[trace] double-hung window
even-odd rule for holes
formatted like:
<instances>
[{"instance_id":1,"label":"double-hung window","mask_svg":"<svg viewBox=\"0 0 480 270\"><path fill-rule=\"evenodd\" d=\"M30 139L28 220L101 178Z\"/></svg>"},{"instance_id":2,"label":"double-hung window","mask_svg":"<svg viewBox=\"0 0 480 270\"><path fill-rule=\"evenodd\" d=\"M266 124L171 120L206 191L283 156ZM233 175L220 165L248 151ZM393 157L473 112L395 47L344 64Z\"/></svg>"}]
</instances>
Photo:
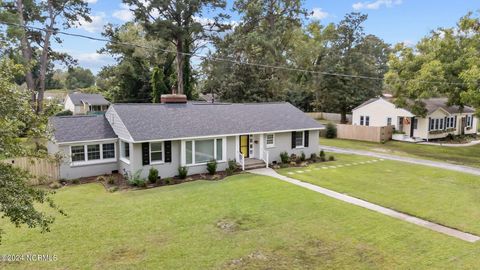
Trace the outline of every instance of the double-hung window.
<instances>
[{"instance_id":1,"label":"double-hung window","mask_svg":"<svg viewBox=\"0 0 480 270\"><path fill-rule=\"evenodd\" d=\"M299 131L295 132L295 144L296 148L300 148L304 147L304 132L302 131Z\"/></svg>"},{"instance_id":2,"label":"double-hung window","mask_svg":"<svg viewBox=\"0 0 480 270\"><path fill-rule=\"evenodd\" d=\"M87 156L89 161L92 160L98 160L101 158L100 153L100 145L98 144L94 145L87 145Z\"/></svg>"},{"instance_id":3,"label":"double-hung window","mask_svg":"<svg viewBox=\"0 0 480 270\"><path fill-rule=\"evenodd\" d=\"M370 117L368 116L366 116L365 119L365 126L369 126L370 121Z\"/></svg>"},{"instance_id":4,"label":"double-hung window","mask_svg":"<svg viewBox=\"0 0 480 270\"><path fill-rule=\"evenodd\" d=\"M360 125L364 125L364 116L360 116Z\"/></svg>"},{"instance_id":5,"label":"double-hung window","mask_svg":"<svg viewBox=\"0 0 480 270\"><path fill-rule=\"evenodd\" d=\"M466 127L472 127L473 121L473 116L471 115L469 116L468 114L466 117Z\"/></svg>"},{"instance_id":6,"label":"double-hung window","mask_svg":"<svg viewBox=\"0 0 480 270\"><path fill-rule=\"evenodd\" d=\"M110 143L106 144L102 144L103 158L103 159L114 158L115 158L115 144L113 143Z\"/></svg>"},{"instance_id":7,"label":"double-hung window","mask_svg":"<svg viewBox=\"0 0 480 270\"><path fill-rule=\"evenodd\" d=\"M157 142L153 143L150 143L150 157L151 163L162 163L164 159L163 156L164 153L163 148L163 142Z\"/></svg>"},{"instance_id":8,"label":"double-hung window","mask_svg":"<svg viewBox=\"0 0 480 270\"><path fill-rule=\"evenodd\" d=\"M185 148L184 152L185 158L185 164L189 165L202 164L206 163L212 160L224 161L224 148L225 138L216 138L214 139L209 139L195 140L185 141Z\"/></svg>"},{"instance_id":9,"label":"double-hung window","mask_svg":"<svg viewBox=\"0 0 480 270\"><path fill-rule=\"evenodd\" d=\"M72 162L79 161L85 161L85 149L83 145L79 146L71 146L71 158Z\"/></svg>"},{"instance_id":10,"label":"double-hung window","mask_svg":"<svg viewBox=\"0 0 480 270\"><path fill-rule=\"evenodd\" d=\"M269 148L274 147L275 145L275 141L274 134L267 134L266 137L266 147Z\"/></svg>"},{"instance_id":11,"label":"double-hung window","mask_svg":"<svg viewBox=\"0 0 480 270\"><path fill-rule=\"evenodd\" d=\"M92 163L105 162L110 162L115 159L116 155L115 154L115 143L103 143L105 144L98 143L100 144L95 144L75 145L70 147L71 162L75 164L72 165L81 165L84 163L86 164L92 162Z\"/></svg>"},{"instance_id":12,"label":"double-hung window","mask_svg":"<svg viewBox=\"0 0 480 270\"><path fill-rule=\"evenodd\" d=\"M392 118L391 117L387 117L387 126L393 125L392 124Z\"/></svg>"},{"instance_id":13,"label":"double-hung window","mask_svg":"<svg viewBox=\"0 0 480 270\"><path fill-rule=\"evenodd\" d=\"M130 158L130 144L127 142L123 141L122 140L120 145L121 151L121 158L126 159L124 160L129 160Z\"/></svg>"}]
</instances>

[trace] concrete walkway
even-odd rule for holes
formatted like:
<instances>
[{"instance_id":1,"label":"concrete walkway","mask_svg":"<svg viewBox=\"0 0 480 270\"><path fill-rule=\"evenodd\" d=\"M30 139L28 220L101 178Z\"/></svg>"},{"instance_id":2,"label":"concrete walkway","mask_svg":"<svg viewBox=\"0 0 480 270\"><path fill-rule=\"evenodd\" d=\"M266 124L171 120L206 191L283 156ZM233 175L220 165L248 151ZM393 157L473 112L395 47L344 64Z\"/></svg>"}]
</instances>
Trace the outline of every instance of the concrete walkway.
<instances>
[{"instance_id":1,"label":"concrete walkway","mask_svg":"<svg viewBox=\"0 0 480 270\"><path fill-rule=\"evenodd\" d=\"M467 143L461 144L456 144L442 143L424 142L419 143L419 144L430 145L440 146L451 147L464 147L473 146L479 144L480 144L480 140L475 140Z\"/></svg>"},{"instance_id":2,"label":"concrete walkway","mask_svg":"<svg viewBox=\"0 0 480 270\"><path fill-rule=\"evenodd\" d=\"M421 165L439 168L471 174L480 176L480 169L478 168L452 164L450 163L413 158L379 153L367 151L341 148L329 146L320 145L320 149L330 152L349 154L361 155L379 158L392 160L399 161Z\"/></svg>"},{"instance_id":3,"label":"concrete walkway","mask_svg":"<svg viewBox=\"0 0 480 270\"><path fill-rule=\"evenodd\" d=\"M467 233L447 227L434 223L389 209L366 201L343 194L324 188L308 183L304 182L281 175L272 169L268 168L249 170L250 173L273 177L281 180L322 194L330 197L336 199L355 205L395 218L438 232L472 243L480 240L480 237L472 234Z\"/></svg>"}]
</instances>

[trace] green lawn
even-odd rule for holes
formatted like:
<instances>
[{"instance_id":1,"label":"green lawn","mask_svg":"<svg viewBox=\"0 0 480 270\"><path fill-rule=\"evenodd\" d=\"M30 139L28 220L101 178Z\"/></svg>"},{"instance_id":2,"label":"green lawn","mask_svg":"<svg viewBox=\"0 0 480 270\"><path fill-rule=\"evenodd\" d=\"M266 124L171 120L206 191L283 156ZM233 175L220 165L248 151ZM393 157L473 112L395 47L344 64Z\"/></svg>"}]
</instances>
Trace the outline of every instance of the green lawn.
<instances>
[{"instance_id":1,"label":"green lawn","mask_svg":"<svg viewBox=\"0 0 480 270\"><path fill-rule=\"evenodd\" d=\"M404 142L390 141L383 144L370 142L336 139L331 139L321 138L320 143L321 145L370 151L398 155L435 160L456 164L476 167L480 167L480 143L474 146L464 147L447 147L428 145L424 145Z\"/></svg>"},{"instance_id":2,"label":"green lawn","mask_svg":"<svg viewBox=\"0 0 480 270\"><path fill-rule=\"evenodd\" d=\"M308 269L462 269L474 268L479 265L480 243L472 244L361 208L338 201L276 179L244 174L215 182L199 181L178 185L147 190L109 193L99 184L89 184L60 189L54 199L68 213L68 217L58 217L50 233L42 234L33 229L16 229L2 219L0 226L6 231L0 250L0 254L56 254L59 261L46 263L32 263L0 264L0 268L9 269L55 268L62 269ZM233 225L220 228L216 225L220 223Z\"/></svg>"},{"instance_id":3,"label":"green lawn","mask_svg":"<svg viewBox=\"0 0 480 270\"><path fill-rule=\"evenodd\" d=\"M371 163L352 165L354 163L369 161L376 159L371 157L334 154L338 161L323 163L318 163L311 165L307 168L290 168L278 170L281 174L356 197L387 207L445 225L480 235L480 180L478 176L440 169L394 161L385 160ZM351 164L351 166L323 169L322 166L342 165ZM300 169L304 173L297 173Z\"/></svg>"}]
</instances>

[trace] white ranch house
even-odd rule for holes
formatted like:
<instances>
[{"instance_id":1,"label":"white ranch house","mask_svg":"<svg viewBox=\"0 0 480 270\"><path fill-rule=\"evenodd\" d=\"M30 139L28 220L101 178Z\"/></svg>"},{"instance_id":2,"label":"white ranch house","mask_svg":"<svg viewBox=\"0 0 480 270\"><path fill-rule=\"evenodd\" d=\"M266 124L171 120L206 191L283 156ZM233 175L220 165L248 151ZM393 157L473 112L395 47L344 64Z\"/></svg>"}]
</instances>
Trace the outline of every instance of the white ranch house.
<instances>
[{"instance_id":1,"label":"white ranch house","mask_svg":"<svg viewBox=\"0 0 480 270\"><path fill-rule=\"evenodd\" d=\"M69 179L107 174L114 172L130 175L140 170L142 177L147 177L150 167L158 169L161 178L177 176L179 166L188 166L188 174L206 173L206 162L215 159L218 163L218 170L226 170L229 160L236 160L240 166L267 166L273 162L280 161L280 153L284 151L299 155L302 151L308 156L319 151L319 130L325 128L289 103L231 104L221 103L192 103L133 104L111 104L105 115L89 116L70 116L54 117L50 119L50 124L53 129L53 139L48 145L49 154L61 153L64 157L60 167L60 178Z\"/></svg>"},{"instance_id":2,"label":"white ranch house","mask_svg":"<svg viewBox=\"0 0 480 270\"><path fill-rule=\"evenodd\" d=\"M475 111L472 107L465 106L462 111L458 106L447 106L447 98L434 98L423 100L426 106L427 114L425 117L417 116L408 110L403 108L399 108L388 99L380 97L369 100L352 110L352 125L375 126L375 127L393 125L397 133L393 135L393 139L409 141L419 141L443 138L450 134L454 135L477 134L478 119L474 115Z\"/></svg>"},{"instance_id":3,"label":"white ranch house","mask_svg":"<svg viewBox=\"0 0 480 270\"><path fill-rule=\"evenodd\" d=\"M73 115L97 114L101 114L105 112L109 108L110 102L105 99L101 94L96 94L74 93L69 93L65 98L64 106L64 110L72 111Z\"/></svg>"}]
</instances>

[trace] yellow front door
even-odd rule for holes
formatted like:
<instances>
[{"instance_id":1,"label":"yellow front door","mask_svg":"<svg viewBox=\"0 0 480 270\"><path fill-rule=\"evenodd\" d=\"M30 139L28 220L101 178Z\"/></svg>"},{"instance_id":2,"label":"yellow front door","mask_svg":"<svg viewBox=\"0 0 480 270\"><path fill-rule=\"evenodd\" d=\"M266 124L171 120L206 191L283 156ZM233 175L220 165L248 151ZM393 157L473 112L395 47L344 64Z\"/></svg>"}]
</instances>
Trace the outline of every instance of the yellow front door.
<instances>
[{"instance_id":1,"label":"yellow front door","mask_svg":"<svg viewBox=\"0 0 480 270\"><path fill-rule=\"evenodd\" d=\"M249 157L249 136L247 135L241 135L240 138L240 151L244 156L245 157Z\"/></svg>"}]
</instances>

